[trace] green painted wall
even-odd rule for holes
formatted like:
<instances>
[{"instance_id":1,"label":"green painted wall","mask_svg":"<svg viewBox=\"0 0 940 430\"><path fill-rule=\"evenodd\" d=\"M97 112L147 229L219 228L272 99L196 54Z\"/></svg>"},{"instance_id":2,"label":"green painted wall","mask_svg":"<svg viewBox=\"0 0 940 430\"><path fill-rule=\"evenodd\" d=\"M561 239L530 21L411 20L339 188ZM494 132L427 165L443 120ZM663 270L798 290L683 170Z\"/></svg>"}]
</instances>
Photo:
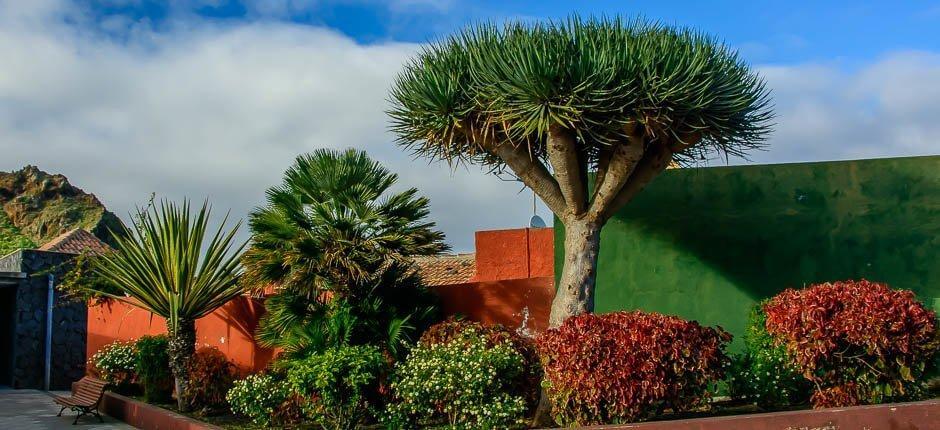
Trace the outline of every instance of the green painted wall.
<instances>
[{"instance_id":1,"label":"green painted wall","mask_svg":"<svg viewBox=\"0 0 940 430\"><path fill-rule=\"evenodd\" d=\"M596 312L636 308L683 316L707 325L720 325L740 338L751 305L787 287L831 280L865 278L912 290L936 309L940 303L940 156L870 160L669 170L654 181L645 191L609 221L602 234L597 283ZM563 252L563 225L556 219L556 276L560 275ZM741 346L738 338L732 348Z\"/></svg>"}]
</instances>

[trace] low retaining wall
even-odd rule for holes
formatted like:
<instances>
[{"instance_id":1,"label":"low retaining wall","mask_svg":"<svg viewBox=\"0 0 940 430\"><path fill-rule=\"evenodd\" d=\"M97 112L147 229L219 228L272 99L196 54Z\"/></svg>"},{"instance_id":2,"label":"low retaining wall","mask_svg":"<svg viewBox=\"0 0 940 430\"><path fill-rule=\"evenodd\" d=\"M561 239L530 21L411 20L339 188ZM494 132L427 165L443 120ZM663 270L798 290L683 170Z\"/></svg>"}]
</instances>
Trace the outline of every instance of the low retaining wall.
<instances>
[{"instance_id":1,"label":"low retaining wall","mask_svg":"<svg viewBox=\"0 0 940 430\"><path fill-rule=\"evenodd\" d=\"M646 430L917 430L940 429L940 398L927 401L841 408L767 413L618 425L581 427L585 430L625 430L629 429ZM206 423L108 391L102 401L101 412L143 430L223 430L219 427Z\"/></svg>"},{"instance_id":2,"label":"low retaining wall","mask_svg":"<svg viewBox=\"0 0 940 430\"><path fill-rule=\"evenodd\" d=\"M655 422L633 424L585 427L594 430L623 430L627 429L650 430L917 430L940 429L940 398L927 401L841 408L782 412Z\"/></svg>"},{"instance_id":3,"label":"low retaining wall","mask_svg":"<svg viewBox=\"0 0 940 430\"><path fill-rule=\"evenodd\" d=\"M223 430L216 426L193 419L153 405L142 402L111 392L106 392L102 401L101 412L137 428L145 430Z\"/></svg>"}]
</instances>

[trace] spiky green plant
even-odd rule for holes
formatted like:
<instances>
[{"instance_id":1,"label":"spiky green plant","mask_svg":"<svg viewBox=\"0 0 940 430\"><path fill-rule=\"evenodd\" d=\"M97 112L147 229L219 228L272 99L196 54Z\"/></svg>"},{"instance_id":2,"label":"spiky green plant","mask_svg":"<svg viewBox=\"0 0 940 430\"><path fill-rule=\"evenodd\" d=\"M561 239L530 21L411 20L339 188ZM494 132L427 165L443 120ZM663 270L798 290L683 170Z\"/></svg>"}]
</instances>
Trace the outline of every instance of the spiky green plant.
<instances>
[{"instance_id":1,"label":"spiky green plant","mask_svg":"<svg viewBox=\"0 0 940 430\"><path fill-rule=\"evenodd\" d=\"M391 90L391 126L401 144L420 155L453 163L478 163L495 172L510 171L535 192L565 225L565 263L551 311L550 326L558 326L566 317L593 310L594 284L601 229L606 221L673 161L689 163L713 154L742 155L763 145L772 115L764 83L735 52L714 38L692 30L621 18L582 19L575 17L560 22L491 24L476 25L428 47L404 68ZM588 188L589 173L596 174L593 189Z\"/></svg>"},{"instance_id":2,"label":"spiky green plant","mask_svg":"<svg viewBox=\"0 0 940 430\"><path fill-rule=\"evenodd\" d=\"M178 404L181 410L186 408L185 397L190 384L187 363L195 352L195 322L242 293L243 289L238 282L240 271L239 256L244 244L236 245L234 237L240 223L225 233L226 217L214 233L208 230L210 211L207 201L194 215L189 202L184 200L181 205L164 201L157 207L139 211L134 226L127 235L114 235L116 252L104 254L94 260L94 271L109 283L120 287L122 294L102 289L98 293L143 309L166 319L169 341L170 366L175 380Z\"/></svg>"},{"instance_id":3,"label":"spiky green plant","mask_svg":"<svg viewBox=\"0 0 940 430\"><path fill-rule=\"evenodd\" d=\"M430 202L413 188L398 192L390 191L398 177L373 160L364 152L350 149L345 151L319 150L299 157L285 173L283 183L268 190L266 205L252 212L248 221L253 234L251 245L242 258L246 273L242 281L254 288L276 287L278 292L266 302L267 313L260 322L256 338L264 345L278 347L296 355L304 355L344 344L381 344L394 354L413 328L426 324L430 298L415 270L412 256L437 254L447 249L441 234L428 219Z\"/></svg>"}]
</instances>

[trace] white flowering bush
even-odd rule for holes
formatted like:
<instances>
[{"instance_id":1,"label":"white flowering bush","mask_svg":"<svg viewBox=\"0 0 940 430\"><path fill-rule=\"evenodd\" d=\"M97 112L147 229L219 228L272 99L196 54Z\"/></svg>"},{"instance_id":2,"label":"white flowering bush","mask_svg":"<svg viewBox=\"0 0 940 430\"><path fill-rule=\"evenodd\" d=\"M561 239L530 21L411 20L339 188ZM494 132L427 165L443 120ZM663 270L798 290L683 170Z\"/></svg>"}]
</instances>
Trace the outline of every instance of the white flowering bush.
<instances>
[{"instance_id":1,"label":"white flowering bush","mask_svg":"<svg viewBox=\"0 0 940 430\"><path fill-rule=\"evenodd\" d=\"M106 345L93 355L89 361L91 365L101 379L118 386L122 386L128 384L136 377L137 353L134 342L125 342L117 341Z\"/></svg>"},{"instance_id":2,"label":"white flowering bush","mask_svg":"<svg viewBox=\"0 0 940 430\"><path fill-rule=\"evenodd\" d=\"M505 429L525 427L525 414L527 406L524 396L513 392L507 381L512 381L524 371L524 358L507 342L489 346L485 338L475 330L467 330L457 338L447 343L431 345L420 343L411 352L407 359L397 366L390 385L395 401L390 403L384 419L389 428L398 429L422 426L441 426L448 429Z\"/></svg>"},{"instance_id":3,"label":"white flowering bush","mask_svg":"<svg viewBox=\"0 0 940 430\"><path fill-rule=\"evenodd\" d=\"M240 380L235 381L233 387L227 392L226 397L232 412L247 417L255 424L263 426L272 425L275 421L280 409L290 395L290 391L284 383L276 380L268 374L254 374Z\"/></svg>"}]
</instances>

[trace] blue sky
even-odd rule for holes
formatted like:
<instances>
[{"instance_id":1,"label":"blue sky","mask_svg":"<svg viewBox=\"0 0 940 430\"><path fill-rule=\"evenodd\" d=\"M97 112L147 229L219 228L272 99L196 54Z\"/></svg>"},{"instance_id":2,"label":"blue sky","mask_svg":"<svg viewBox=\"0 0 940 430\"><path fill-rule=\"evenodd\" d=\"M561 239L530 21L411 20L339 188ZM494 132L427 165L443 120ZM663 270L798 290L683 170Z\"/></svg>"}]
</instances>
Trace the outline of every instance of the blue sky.
<instances>
[{"instance_id":1,"label":"blue sky","mask_svg":"<svg viewBox=\"0 0 940 430\"><path fill-rule=\"evenodd\" d=\"M229 208L237 219L262 202L266 188L275 184L296 155L319 148L361 148L401 176L401 187L416 187L431 200L432 215L457 251L472 251L474 230L523 227L532 214L530 194L473 166L456 168L415 159L394 144L387 127L387 92L401 66L427 43L474 22L488 20L564 18L570 14L642 15L661 22L694 27L721 38L740 51L771 89L777 120L766 150L742 158L706 160L705 165L794 162L940 154L940 3L914 1L894 2L569 1L347 0L259 0L248 2L221 0L0 0L0 151L0 170L14 170L29 164L68 176L75 185L95 194L118 215L124 216L153 192L168 199L211 199L220 214ZM538 213L547 219L550 213L541 206Z\"/></svg>"},{"instance_id":2,"label":"blue sky","mask_svg":"<svg viewBox=\"0 0 940 430\"><path fill-rule=\"evenodd\" d=\"M435 0L391 1L341 1L249 2L230 0L179 2L141 1L97 1L79 0L80 4L92 10L99 19L118 16L150 20L158 29L180 14L191 14L207 21L232 23L270 19L333 28L362 43L397 41L422 43L445 35L475 21L518 19L562 19L574 12L584 15L611 15L642 16L670 24L693 27L718 36L739 49L751 62L780 63L816 61L837 62L846 67L853 67L891 51L936 49L940 44L940 3L925 1L666 1L652 2L622 1L459 1Z\"/></svg>"}]
</instances>

